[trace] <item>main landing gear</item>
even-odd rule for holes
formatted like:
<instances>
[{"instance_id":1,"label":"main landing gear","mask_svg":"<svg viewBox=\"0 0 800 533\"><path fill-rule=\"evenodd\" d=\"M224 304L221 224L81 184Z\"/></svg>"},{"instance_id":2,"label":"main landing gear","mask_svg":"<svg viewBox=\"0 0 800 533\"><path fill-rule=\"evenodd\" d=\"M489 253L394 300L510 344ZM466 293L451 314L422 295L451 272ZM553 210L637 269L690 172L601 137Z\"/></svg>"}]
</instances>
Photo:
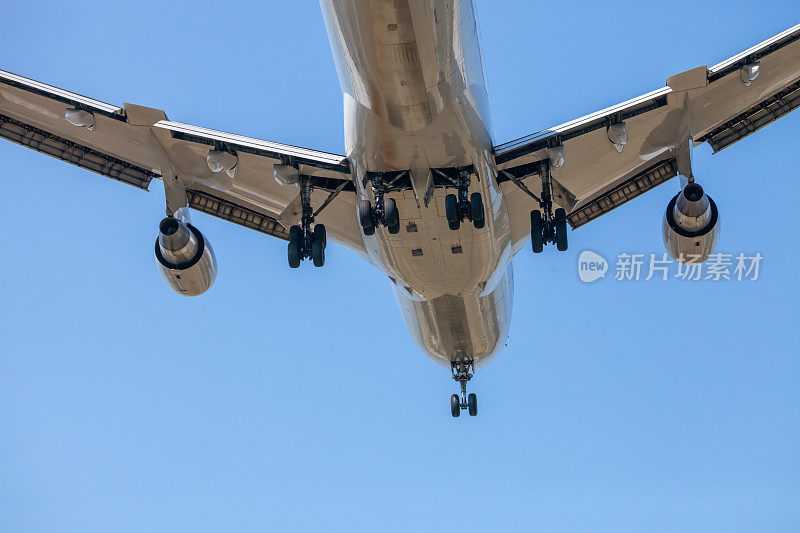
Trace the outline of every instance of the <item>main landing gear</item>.
<instances>
[{"instance_id":1,"label":"main landing gear","mask_svg":"<svg viewBox=\"0 0 800 533\"><path fill-rule=\"evenodd\" d=\"M325 264L326 230L324 224L314 224L315 213L310 204L311 189L308 177L300 176L299 181L302 211L301 225L294 225L290 227L288 250L288 260L290 268L298 268L302 260L310 257L315 267L321 267Z\"/></svg>"},{"instance_id":2,"label":"main landing gear","mask_svg":"<svg viewBox=\"0 0 800 533\"><path fill-rule=\"evenodd\" d=\"M534 253L541 253L545 244L554 243L559 251L566 251L568 247L566 210L562 208L558 208L553 211L552 190L549 167L549 160L545 160L539 172L542 183L542 198L537 197L522 181L522 177L506 172L507 176L521 189L538 203L540 208L531 211L531 245Z\"/></svg>"},{"instance_id":3,"label":"main landing gear","mask_svg":"<svg viewBox=\"0 0 800 533\"><path fill-rule=\"evenodd\" d=\"M561 208L553 209L553 186L550 175L550 160L546 159L532 171L527 164L513 169L506 169L501 172L524 192L539 204L539 209L531 210L531 245L534 253L541 253L545 244L554 243L559 251L566 251L568 247L567 228L567 218L565 209ZM542 192L540 198L535 194L522 182L523 178L537 174L541 177Z\"/></svg>"},{"instance_id":4,"label":"main landing gear","mask_svg":"<svg viewBox=\"0 0 800 533\"><path fill-rule=\"evenodd\" d=\"M373 191L375 196L375 205L373 206L369 199L363 199L359 202L358 209L359 222L365 235L374 235L376 226L380 224L384 225L390 234L397 234L400 230L400 226L399 213L394 199L385 197L388 187L384 180L379 174L371 178Z\"/></svg>"},{"instance_id":5,"label":"main landing gear","mask_svg":"<svg viewBox=\"0 0 800 533\"><path fill-rule=\"evenodd\" d=\"M470 416L477 416L477 398L475 393L471 393L467 394L467 382L472 378L474 370L474 364L472 360L456 361L451 362L451 370L453 379L459 382L461 391L459 395L454 393L451 397L451 415L459 418L461 410L467 410Z\"/></svg>"},{"instance_id":6,"label":"main landing gear","mask_svg":"<svg viewBox=\"0 0 800 533\"><path fill-rule=\"evenodd\" d=\"M545 164L541 170L542 186L542 197L539 203L542 210L532 210L531 215L531 240L533 253L542 253L544 244L549 243L555 243L558 251L566 251L568 247L566 211L562 208L557 208L553 213L552 190L549 168L549 164Z\"/></svg>"},{"instance_id":7,"label":"main landing gear","mask_svg":"<svg viewBox=\"0 0 800 533\"><path fill-rule=\"evenodd\" d=\"M457 194L448 194L445 198L445 205L446 217L448 221L449 228L455 231L459 229L462 221L466 219L471 221L476 229L482 229L485 225L485 211L481 193L475 192L468 196L468 191L470 183L470 176L468 171L462 171L457 178L450 179L457 188Z\"/></svg>"},{"instance_id":8,"label":"main landing gear","mask_svg":"<svg viewBox=\"0 0 800 533\"><path fill-rule=\"evenodd\" d=\"M562 208L557 208L553 214L550 210L545 210L544 217L541 210L533 210L531 213L531 240L533 252L538 253L542 252L545 243L555 243L558 251L564 251L568 249L566 211Z\"/></svg>"}]
</instances>

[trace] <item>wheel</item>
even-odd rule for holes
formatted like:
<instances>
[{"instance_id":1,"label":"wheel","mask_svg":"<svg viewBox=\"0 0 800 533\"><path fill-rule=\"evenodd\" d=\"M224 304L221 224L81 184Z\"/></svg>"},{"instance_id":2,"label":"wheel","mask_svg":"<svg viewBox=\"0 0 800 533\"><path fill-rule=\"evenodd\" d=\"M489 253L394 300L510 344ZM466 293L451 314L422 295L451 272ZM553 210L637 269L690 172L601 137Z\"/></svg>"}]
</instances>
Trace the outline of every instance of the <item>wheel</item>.
<instances>
[{"instance_id":1,"label":"wheel","mask_svg":"<svg viewBox=\"0 0 800 533\"><path fill-rule=\"evenodd\" d=\"M314 266L316 267L320 267L324 266L325 260L325 247L323 241L317 240L313 240L311 248L311 254Z\"/></svg>"},{"instance_id":2,"label":"wheel","mask_svg":"<svg viewBox=\"0 0 800 533\"><path fill-rule=\"evenodd\" d=\"M451 221L451 229L453 229L453 222L460 222L461 217L460 216L458 205L458 200L455 194L448 194L445 198L445 205L446 217L449 223Z\"/></svg>"},{"instance_id":3,"label":"wheel","mask_svg":"<svg viewBox=\"0 0 800 533\"><path fill-rule=\"evenodd\" d=\"M470 202L470 206L473 223L476 229L482 229L485 225L485 212L481 193L477 192L471 193Z\"/></svg>"},{"instance_id":4,"label":"wheel","mask_svg":"<svg viewBox=\"0 0 800 533\"><path fill-rule=\"evenodd\" d=\"M566 213L563 208L556 209L554 214L555 222L555 231L556 243L558 251L566 251L568 247Z\"/></svg>"},{"instance_id":5,"label":"wheel","mask_svg":"<svg viewBox=\"0 0 800 533\"><path fill-rule=\"evenodd\" d=\"M386 198L384 201L384 222L387 227L399 226L399 215L395 200L391 198Z\"/></svg>"},{"instance_id":6,"label":"wheel","mask_svg":"<svg viewBox=\"0 0 800 533\"><path fill-rule=\"evenodd\" d=\"M323 249L325 249L327 245L326 230L325 226L322 224L316 224L313 229L313 240L315 241L320 240L322 243Z\"/></svg>"},{"instance_id":7,"label":"wheel","mask_svg":"<svg viewBox=\"0 0 800 533\"><path fill-rule=\"evenodd\" d=\"M373 228L373 233L367 233L371 235L374 233L374 223L371 204L369 200L363 199L359 201L358 210L359 221L361 226L366 232L369 228Z\"/></svg>"},{"instance_id":8,"label":"wheel","mask_svg":"<svg viewBox=\"0 0 800 533\"><path fill-rule=\"evenodd\" d=\"M389 233L392 234L398 234L400 231L400 225L398 221L398 224L397 224L393 226L388 226L387 228Z\"/></svg>"},{"instance_id":9,"label":"wheel","mask_svg":"<svg viewBox=\"0 0 800 533\"><path fill-rule=\"evenodd\" d=\"M290 227L290 231L288 249L288 260L290 268L298 268L302 258L303 234L303 229L299 226L295 225Z\"/></svg>"},{"instance_id":10,"label":"wheel","mask_svg":"<svg viewBox=\"0 0 800 533\"><path fill-rule=\"evenodd\" d=\"M451 396L451 413L453 417L459 417L461 409L459 396L456 393Z\"/></svg>"},{"instance_id":11,"label":"wheel","mask_svg":"<svg viewBox=\"0 0 800 533\"><path fill-rule=\"evenodd\" d=\"M373 226L368 226L370 227L362 228L365 235L369 236L374 235L375 231L375 227Z\"/></svg>"},{"instance_id":12,"label":"wheel","mask_svg":"<svg viewBox=\"0 0 800 533\"><path fill-rule=\"evenodd\" d=\"M541 253L543 250L544 242L543 238L544 230L544 225L540 210L533 210L531 213L531 235L532 249L534 253Z\"/></svg>"},{"instance_id":13,"label":"wheel","mask_svg":"<svg viewBox=\"0 0 800 533\"><path fill-rule=\"evenodd\" d=\"M451 230L456 231L460 229L460 223L459 219L454 221L449 221L448 223L450 231Z\"/></svg>"},{"instance_id":14,"label":"wheel","mask_svg":"<svg viewBox=\"0 0 800 533\"><path fill-rule=\"evenodd\" d=\"M475 393L470 393L468 396L468 412L470 416L477 416L477 398Z\"/></svg>"}]
</instances>

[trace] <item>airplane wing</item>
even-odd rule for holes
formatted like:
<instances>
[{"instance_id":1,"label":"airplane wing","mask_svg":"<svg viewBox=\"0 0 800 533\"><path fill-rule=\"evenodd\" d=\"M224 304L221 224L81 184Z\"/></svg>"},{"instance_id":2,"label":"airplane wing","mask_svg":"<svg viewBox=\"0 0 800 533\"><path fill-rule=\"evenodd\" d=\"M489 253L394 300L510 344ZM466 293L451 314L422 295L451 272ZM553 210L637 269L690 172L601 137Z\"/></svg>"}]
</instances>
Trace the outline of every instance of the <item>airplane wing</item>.
<instances>
[{"instance_id":1,"label":"airplane wing","mask_svg":"<svg viewBox=\"0 0 800 533\"><path fill-rule=\"evenodd\" d=\"M188 207L288 241L289 226L298 222L300 215L299 187L279 184L273 176L274 165L288 165L309 178L313 187L312 206L316 208L329 201L316 220L325 224L329 238L361 254L364 247L356 220L354 188L347 159L340 156L169 121L164 111L130 104L121 107L89 98L0 70L0 137L113 179L146 190L154 177L165 181L168 204ZM212 149L226 156L228 168L213 172L206 158Z\"/></svg>"},{"instance_id":2,"label":"airplane wing","mask_svg":"<svg viewBox=\"0 0 800 533\"><path fill-rule=\"evenodd\" d=\"M541 194L541 173L545 164L551 176L553 201L566 210L569 224L576 229L679 174L688 177L691 173L690 146L708 142L716 153L774 121L800 106L800 25L797 25L729 59L709 68L703 66L668 78L667 86L592 114L496 147L495 151L499 182L508 200L514 251L522 247L530 232L531 199L517 184L522 183L534 194Z\"/></svg>"}]
</instances>

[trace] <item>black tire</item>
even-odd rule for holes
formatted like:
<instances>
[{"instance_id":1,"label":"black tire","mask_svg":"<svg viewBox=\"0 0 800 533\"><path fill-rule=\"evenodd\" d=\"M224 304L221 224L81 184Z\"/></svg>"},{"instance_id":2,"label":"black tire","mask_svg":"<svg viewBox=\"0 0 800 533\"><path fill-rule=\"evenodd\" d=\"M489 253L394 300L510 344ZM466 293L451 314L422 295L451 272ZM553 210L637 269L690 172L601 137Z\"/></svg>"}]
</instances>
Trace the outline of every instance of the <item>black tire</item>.
<instances>
[{"instance_id":1,"label":"black tire","mask_svg":"<svg viewBox=\"0 0 800 533\"><path fill-rule=\"evenodd\" d=\"M384 198L384 222L387 227L399 226L399 213L396 204L395 200L391 198Z\"/></svg>"},{"instance_id":2,"label":"black tire","mask_svg":"<svg viewBox=\"0 0 800 533\"><path fill-rule=\"evenodd\" d=\"M311 248L311 254L314 266L316 267L320 267L324 266L325 262L325 251L324 242L317 240L313 240Z\"/></svg>"},{"instance_id":3,"label":"black tire","mask_svg":"<svg viewBox=\"0 0 800 533\"><path fill-rule=\"evenodd\" d=\"M544 243L544 224L540 210L533 210L531 213L531 237L532 249L534 253L540 253L543 251Z\"/></svg>"},{"instance_id":4,"label":"black tire","mask_svg":"<svg viewBox=\"0 0 800 533\"><path fill-rule=\"evenodd\" d=\"M566 212L563 208L556 209L554 214L555 222L555 231L556 243L558 251L566 251L568 247Z\"/></svg>"},{"instance_id":5,"label":"black tire","mask_svg":"<svg viewBox=\"0 0 800 533\"><path fill-rule=\"evenodd\" d=\"M369 200L361 199L358 205L358 212L359 220L361 227L365 230L365 234L368 228L372 228L374 234L374 223L371 204ZM373 233L367 233L371 235Z\"/></svg>"},{"instance_id":6,"label":"black tire","mask_svg":"<svg viewBox=\"0 0 800 533\"><path fill-rule=\"evenodd\" d=\"M323 248L326 248L327 244L326 229L323 224L316 224L313 229L313 241L321 240Z\"/></svg>"},{"instance_id":7,"label":"black tire","mask_svg":"<svg viewBox=\"0 0 800 533\"><path fill-rule=\"evenodd\" d=\"M449 221L448 223L450 231L451 230L456 231L460 229L460 225L461 225L460 221L456 220L457 221Z\"/></svg>"},{"instance_id":8,"label":"black tire","mask_svg":"<svg viewBox=\"0 0 800 533\"><path fill-rule=\"evenodd\" d=\"M468 396L468 412L470 416L477 416L477 398L475 393L470 393Z\"/></svg>"},{"instance_id":9,"label":"black tire","mask_svg":"<svg viewBox=\"0 0 800 533\"><path fill-rule=\"evenodd\" d=\"M398 234L400 231L400 224L398 223L397 225L391 226L390 226L387 228L389 233L392 234Z\"/></svg>"},{"instance_id":10,"label":"black tire","mask_svg":"<svg viewBox=\"0 0 800 533\"><path fill-rule=\"evenodd\" d=\"M458 200L455 194L448 194L445 198L445 208L447 221L451 223L451 229L453 229L453 222L460 222L461 217L460 216L458 205Z\"/></svg>"},{"instance_id":11,"label":"black tire","mask_svg":"<svg viewBox=\"0 0 800 533\"><path fill-rule=\"evenodd\" d=\"M300 226L295 225L290 227L289 241L288 246L288 263L291 268L298 268L301 262L302 256L303 236L303 232Z\"/></svg>"},{"instance_id":12,"label":"black tire","mask_svg":"<svg viewBox=\"0 0 800 533\"><path fill-rule=\"evenodd\" d=\"M460 398L456 393L451 396L451 415L454 417L459 417L461 409L460 404Z\"/></svg>"},{"instance_id":13,"label":"black tire","mask_svg":"<svg viewBox=\"0 0 800 533\"><path fill-rule=\"evenodd\" d=\"M485 225L485 215L484 206L481 193L477 192L471 193L470 201L470 205L473 224L476 229L482 229Z\"/></svg>"},{"instance_id":14,"label":"black tire","mask_svg":"<svg viewBox=\"0 0 800 533\"><path fill-rule=\"evenodd\" d=\"M375 227L373 226L368 226L370 227L362 228L363 231L366 236L370 236L374 235L375 231Z\"/></svg>"}]
</instances>

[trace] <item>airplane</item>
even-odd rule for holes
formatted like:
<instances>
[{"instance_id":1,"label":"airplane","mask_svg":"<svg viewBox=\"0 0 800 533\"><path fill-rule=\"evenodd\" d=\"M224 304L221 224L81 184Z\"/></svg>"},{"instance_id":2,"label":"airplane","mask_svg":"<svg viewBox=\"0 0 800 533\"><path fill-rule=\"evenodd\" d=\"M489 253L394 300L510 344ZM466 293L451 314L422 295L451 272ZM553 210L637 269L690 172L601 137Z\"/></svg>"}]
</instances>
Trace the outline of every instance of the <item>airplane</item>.
<instances>
[{"instance_id":1,"label":"airplane","mask_svg":"<svg viewBox=\"0 0 800 533\"><path fill-rule=\"evenodd\" d=\"M714 249L719 233L719 208L692 175L692 148L707 141L715 154L800 106L800 24L713 66L702 66L668 77L664 87L588 115L501 145L494 143L477 21L472 0L320 0L344 101L345 155L332 154L171 121L163 110L131 104L110 104L0 70L0 137L145 191L154 178L164 182L166 216L160 223L154 246L155 262L170 287L183 296L199 296L211 287L217 275L217 261L208 239L191 223L190 210L199 211L286 241L288 266L297 269L305 259L322 268L328 238L364 258L388 277L410 333L424 354L450 371L461 390L450 398L451 416L477 415L477 396L466 391L469 380L502 350L511 318L514 256L528 245L534 254L553 244L558 252L568 249L568 227L575 230L678 175L681 187L665 208L662 233L666 249L678 262L704 261Z\"/></svg>"}]
</instances>

